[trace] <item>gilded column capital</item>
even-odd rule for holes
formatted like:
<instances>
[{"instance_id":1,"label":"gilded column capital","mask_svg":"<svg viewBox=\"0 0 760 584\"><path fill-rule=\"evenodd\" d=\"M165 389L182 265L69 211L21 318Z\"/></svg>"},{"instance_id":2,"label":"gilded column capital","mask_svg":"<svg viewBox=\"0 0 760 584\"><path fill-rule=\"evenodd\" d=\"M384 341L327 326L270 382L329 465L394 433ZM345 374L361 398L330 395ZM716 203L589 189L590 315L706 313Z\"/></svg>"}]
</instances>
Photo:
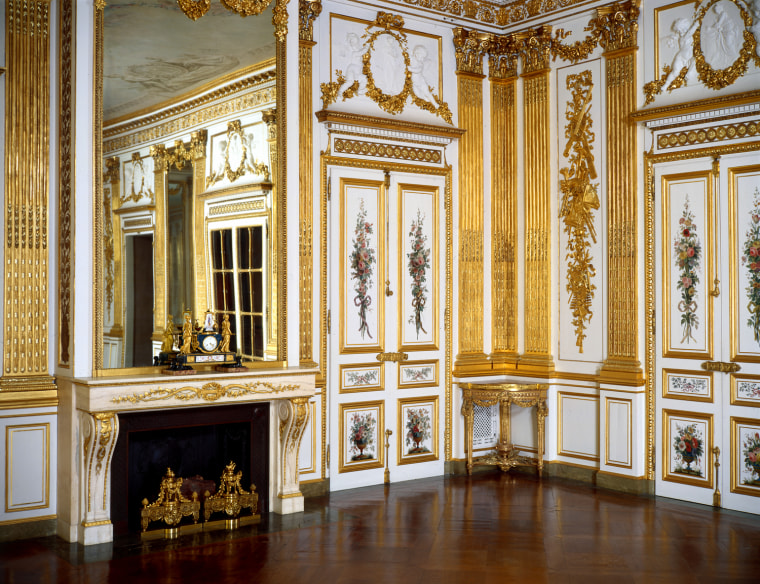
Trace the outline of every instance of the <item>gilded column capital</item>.
<instances>
[{"instance_id":1,"label":"gilded column capital","mask_svg":"<svg viewBox=\"0 0 760 584\"><path fill-rule=\"evenodd\" d=\"M152 145L149 152L154 161L154 170L156 173L165 171L166 169L167 152L165 146L161 144L156 145Z\"/></svg>"},{"instance_id":2,"label":"gilded column capital","mask_svg":"<svg viewBox=\"0 0 760 584\"><path fill-rule=\"evenodd\" d=\"M287 25L288 21L287 4L288 0L275 0L275 4L273 8L272 17L272 23L275 29L275 36L278 42L284 42L287 36L288 31L288 27Z\"/></svg>"},{"instance_id":3,"label":"gilded column capital","mask_svg":"<svg viewBox=\"0 0 760 584\"><path fill-rule=\"evenodd\" d=\"M262 110L262 121L267 125L268 135L268 140L275 140L277 133L277 126L276 109Z\"/></svg>"},{"instance_id":4,"label":"gilded column capital","mask_svg":"<svg viewBox=\"0 0 760 584\"><path fill-rule=\"evenodd\" d=\"M516 39L515 35L491 35L490 39L489 58L489 79L505 79L512 78L517 76L517 65L519 54L519 44Z\"/></svg>"},{"instance_id":5,"label":"gilded column capital","mask_svg":"<svg viewBox=\"0 0 760 584\"><path fill-rule=\"evenodd\" d=\"M198 131L192 132L190 144L190 155L193 160L201 159L206 157L207 135L207 130L203 129Z\"/></svg>"},{"instance_id":6,"label":"gilded column capital","mask_svg":"<svg viewBox=\"0 0 760 584\"><path fill-rule=\"evenodd\" d=\"M119 157L111 157L105 159L105 170L103 178L103 182L112 184L118 182L120 177L120 173L119 172L120 168Z\"/></svg>"},{"instance_id":7,"label":"gilded column capital","mask_svg":"<svg viewBox=\"0 0 760 584\"><path fill-rule=\"evenodd\" d=\"M524 75L543 71L550 69L550 52L552 44L552 40L551 36L552 30L552 25L543 25L535 29L516 34L514 38L521 43L522 70Z\"/></svg>"},{"instance_id":8,"label":"gilded column capital","mask_svg":"<svg viewBox=\"0 0 760 584\"><path fill-rule=\"evenodd\" d=\"M299 0L299 40L304 41L313 41L313 23L320 14L322 10L321 0Z\"/></svg>"},{"instance_id":9,"label":"gilded column capital","mask_svg":"<svg viewBox=\"0 0 760 584\"><path fill-rule=\"evenodd\" d=\"M592 19L589 25L592 30L599 38L599 43L607 52L636 47L637 41L638 21L640 0L630 0L625 2L598 8L596 18Z\"/></svg>"},{"instance_id":10,"label":"gilded column capital","mask_svg":"<svg viewBox=\"0 0 760 584\"><path fill-rule=\"evenodd\" d=\"M483 75L483 59L490 47L490 41L491 35L467 30L461 27L456 27L453 31L457 73L469 73L479 75Z\"/></svg>"}]
</instances>

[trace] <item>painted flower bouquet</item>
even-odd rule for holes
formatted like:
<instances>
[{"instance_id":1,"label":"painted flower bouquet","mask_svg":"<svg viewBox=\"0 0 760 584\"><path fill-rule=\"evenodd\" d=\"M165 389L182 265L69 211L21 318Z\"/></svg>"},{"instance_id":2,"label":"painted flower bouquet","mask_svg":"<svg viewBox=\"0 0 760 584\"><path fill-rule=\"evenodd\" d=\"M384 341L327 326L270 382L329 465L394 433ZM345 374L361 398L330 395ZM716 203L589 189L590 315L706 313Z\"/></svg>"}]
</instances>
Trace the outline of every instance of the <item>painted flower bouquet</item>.
<instances>
[{"instance_id":1,"label":"painted flower bouquet","mask_svg":"<svg viewBox=\"0 0 760 584\"><path fill-rule=\"evenodd\" d=\"M673 444L677 458L686 464L686 469L681 468L676 471L687 474L695 474L698 476L702 476L701 470L695 470L691 468L691 464L696 461L698 463L703 454L703 439L701 433L697 428L696 424L690 424L683 427L676 426L677 432Z\"/></svg>"},{"instance_id":2,"label":"painted flower bouquet","mask_svg":"<svg viewBox=\"0 0 760 584\"><path fill-rule=\"evenodd\" d=\"M366 333L372 339L367 320L367 313L372 301L369 291L373 282L372 278L376 261L375 251L371 246L370 237L373 233L373 224L367 221L367 213L364 207L364 200L362 199L356 221L353 243L353 249L350 256L351 275L354 281L354 289L356 293L354 303L359 309L359 315L360 325L358 329L363 339Z\"/></svg>"},{"instance_id":3,"label":"painted flower bouquet","mask_svg":"<svg viewBox=\"0 0 760 584\"><path fill-rule=\"evenodd\" d=\"M431 437L431 423L429 411L425 408L420 408L416 409L410 408L406 410L406 430L405 443L408 448L413 442L414 446L408 450L408 454L416 454L430 452L424 445L420 445L423 441Z\"/></svg>"},{"instance_id":4,"label":"painted flower bouquet","mask_svg":"<svg viewBox=\"0 0 760 584\"><path fill-rule=\"evenodd\" d=\"M351 424L349 430L349 441L351 445L350 450L352 454L351 461L365 460L376 458L371 454L365 454L364 450L375 443L375 431L376 421L372 412L367 412L363 414L356 412L351 417Z\"/></svg>"},{"instance_id":5,"label":"painted flower bouquet","mask_svg":"<svg viewBox=\"0 0 760 584\"><path fill-rule=\"evenodd\" d=\"M350 383L354 385L368 385L377 382L377 370L370 370L362 373L351 371L347 372L347 378Z\"/></svg>"},{"instance_id":6,"label":"painted flower bouquet","mask_svg":"<svg viewBox=\"0 0 760 584\"><path fill-rule=\"evenodd\" d=\"M748 307L750 314L747 324L753 331L755 341L760 343L760 192L756 187L754 195L754 208L751 215L750 224L745 236L742 259L742 264L746 266L748 273L748 282L746 291L749 302Z\"/></svg>"},{"instance_id":7,"label":"painted flower bouquet","mask_svg":"<svg viewBox=\"0 0 760 584\"><path fill-rule=\"evenodd\" d=\"M426 280L427 271L430 267L430 259L431 251L429 247L425 247L428 238L423 232L423 224L424 218L418 209L416 219L412 221L409 233L411 251L407 253L409 274L411 278L411 284L412 306L414 313L409 319L409 324L414 324L418 339L421 331L427 335L422 323L422 316L427 300L426 295L427 291Z\"/></svg>"},{"instance_id":8,"label":"painted flower bouquet","mask_svg":"<svg viewBox=\"0 0 760 584\"><path fill-rule=\"evenodd\" d=\"M760 433L756 432L753 434L749 434L743 444L742 454L744 455L744 461L746 468L751 471L751 479L743 481L747 484L756 485L760 486Z\"/></svg>"},{"instance_id":9,"label":"painted flower bouquet","mask_svg":"<svg viewBox=\"0 0 760 584\"><path fill-rule=\"evenodd\" d=\"M689 343L690 339L696 341L692 332L698 327L697 302L696 303L697 290L696 286L699 282L700 263L702 250L697 234L697 226L694 220L694 214L689 208L689 201L687 196L684 206L683 212L678 225L678 235L675 239L674 246L675 265L679 270L679 277L677 281L677 288L681 293L681 299L677 307L681 313L681 321L683 336L681 342Z\"/></svg>"}]
</instances>

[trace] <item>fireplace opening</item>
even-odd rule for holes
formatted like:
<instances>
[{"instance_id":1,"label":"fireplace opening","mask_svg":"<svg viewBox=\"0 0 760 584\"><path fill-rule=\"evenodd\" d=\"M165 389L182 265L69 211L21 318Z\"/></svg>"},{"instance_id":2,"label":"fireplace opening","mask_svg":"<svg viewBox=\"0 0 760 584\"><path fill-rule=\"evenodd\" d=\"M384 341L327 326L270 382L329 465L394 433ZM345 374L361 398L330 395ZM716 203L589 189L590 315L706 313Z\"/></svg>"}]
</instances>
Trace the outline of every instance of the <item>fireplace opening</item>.
<instances>
[{"instance_id":1,"label":"fireplace opening","mask_svg":"<svg viewBox=\"0 0 760 584\"><path fill-rule=\"evenodd\" d=\"M269 468L269 403L241 405L126 413L119 416L120 428L112 462L111 497L111 517L115 535L141 532L140 515L143 499L153 502L158 496L160 482L169 467L177 477L190 478L198 475L218 485L225 466L233 460L242 474L241 486L247 490L253 482L259 495L259 513L267 513ZM156 521L148 529L162 528Z\"/></svg>"}]
</instances>

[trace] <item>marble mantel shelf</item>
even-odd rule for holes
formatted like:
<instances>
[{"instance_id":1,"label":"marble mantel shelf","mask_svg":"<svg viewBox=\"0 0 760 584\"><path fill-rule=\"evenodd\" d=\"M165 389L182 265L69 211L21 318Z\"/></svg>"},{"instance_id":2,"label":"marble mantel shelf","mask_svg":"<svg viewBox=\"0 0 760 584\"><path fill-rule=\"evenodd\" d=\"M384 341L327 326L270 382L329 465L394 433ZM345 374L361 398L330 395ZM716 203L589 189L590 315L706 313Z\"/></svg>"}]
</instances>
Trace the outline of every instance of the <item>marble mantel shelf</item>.
<instances>
[{"instance_id":1,"label":"marble mantel shelf","mask_svg":"<svg viewBox=\"0 0 760 584\"><path fill-rule=\"evenodd\" d=\"M288 368L256 369L238 373L200 372L191 376L143 375L76 379L72 382L75 386L77 409L89 412L119 412L216 405L224 405L306 397L315 395L315 379L319 369L292 367Z\"/></svg>"},{"instance_id":2,"label":"marble mantel shelf","mask_svg":"<svg viewBox=\"0 0 760 584\"><path fill-rule=\"evenodd\" d=\"M224 406L265 401L270 402L270 486L268 495L271 509L277 513L295 513L303 510L303 497L300 491L298 472L298 455L311 410L308 404L316 392L316 368L291 367L287 368L264 368L232 373L206 371L190 376L144 375L128 375L71 379L59 378L59 477L67 477L71 480L59 480L58 534L64 539L86 545L110 542L113 538L110 504L112 454L119 434L119 414L144 410L162 410L193 407Z\"/></svg>"}]
</instances>

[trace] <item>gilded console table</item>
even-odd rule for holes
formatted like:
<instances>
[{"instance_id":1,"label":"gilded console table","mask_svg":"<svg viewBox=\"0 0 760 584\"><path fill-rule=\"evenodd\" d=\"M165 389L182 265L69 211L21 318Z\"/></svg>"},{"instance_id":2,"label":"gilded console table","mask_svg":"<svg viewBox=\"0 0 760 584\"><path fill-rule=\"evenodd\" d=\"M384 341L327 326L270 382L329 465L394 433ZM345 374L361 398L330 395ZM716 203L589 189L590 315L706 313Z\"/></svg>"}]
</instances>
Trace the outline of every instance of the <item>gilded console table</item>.
<instances>
[{"instance_id":1,"label":"gilded console table","mask_svg":"<svg viewBox=\"0 0 760 584\"><path fill-rule=\"evenodd\" d=\"M499 403L500 432L495 452L477 462L481 465L498 465L503 472L519 465L536 465L540 477L543 469L545 418L548 412L546 401L548 385L542 384L491 384L459 383L463 399L461 412L464 417L467 460L467 473L471 475L473 464L473 438L474 404L485 408ZM536 406L537 434L537 461L519 455L511 441L511 413L510 408L512 404L525 408Z\"/></svg>"}]
</instances>

